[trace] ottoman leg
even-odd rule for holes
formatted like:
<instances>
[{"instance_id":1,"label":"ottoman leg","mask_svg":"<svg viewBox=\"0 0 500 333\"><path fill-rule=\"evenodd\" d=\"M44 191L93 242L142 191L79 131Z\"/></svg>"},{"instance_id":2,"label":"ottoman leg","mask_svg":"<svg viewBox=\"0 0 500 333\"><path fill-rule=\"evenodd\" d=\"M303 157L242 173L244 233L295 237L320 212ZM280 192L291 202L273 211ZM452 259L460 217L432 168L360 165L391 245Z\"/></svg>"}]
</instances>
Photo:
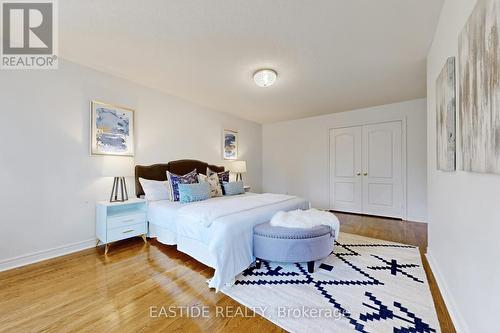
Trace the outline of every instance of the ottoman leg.
<instances>
[{"instance_id":1,"label":"ottoman leg","mask_svg":"<svg viewBox=\"0 0 500 333\"><path fill-rule=\"evenodd\" d=\"M261 259L257 258L256 259L256 268L259 269L261 268L262 263Z\"/></svg>"},{"instance_id":2,"label":"ottoman leg","mask_svg":"<svg viewBox=\"0 0 500 333\"><path fill-rule=\"evenodd\" d=\"M314 271L314 263L316 262L312 261L310 261L307 263L308 271L309 273L313 273Z\"/></svg>"}]
</instances>

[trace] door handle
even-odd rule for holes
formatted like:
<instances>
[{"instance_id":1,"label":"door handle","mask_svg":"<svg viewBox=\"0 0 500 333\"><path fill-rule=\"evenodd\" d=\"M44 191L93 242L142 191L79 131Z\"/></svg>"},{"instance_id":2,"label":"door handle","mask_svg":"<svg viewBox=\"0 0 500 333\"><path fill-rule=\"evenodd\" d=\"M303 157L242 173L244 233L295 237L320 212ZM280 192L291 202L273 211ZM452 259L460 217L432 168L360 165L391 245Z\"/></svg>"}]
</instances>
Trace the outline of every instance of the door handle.
<instances>
[{"instance_id":1,"label":"door handle","mask_svg":"<svg viewBox=\"0 0 500 333\"><path fill-rule=\"evenodd\" d=\"M364 172L363 175L366 176L368 175L368 172Z\"/></svg>"},{"instance_id":2,"label":"door handle","mask_svg":"<svg viewBox=\"0 0 500 333\"><path fill-rule=\"evenodd\" d=\"M362 174L359 172L358 171L356 175L359 176Z\"/></svg>"}]
</instances>

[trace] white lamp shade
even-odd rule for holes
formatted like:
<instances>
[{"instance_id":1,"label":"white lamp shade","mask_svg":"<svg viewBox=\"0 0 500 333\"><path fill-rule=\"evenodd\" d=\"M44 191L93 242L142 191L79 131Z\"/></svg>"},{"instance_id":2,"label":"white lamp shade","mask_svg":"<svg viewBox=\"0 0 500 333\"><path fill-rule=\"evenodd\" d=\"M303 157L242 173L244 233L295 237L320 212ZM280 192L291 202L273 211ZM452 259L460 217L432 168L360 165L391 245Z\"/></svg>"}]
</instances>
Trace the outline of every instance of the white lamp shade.
<instances>
[{"instance_id":1,"label":"white lamp shade","mask_svg":"<svg viewBox=\"0 0 500 333\"><path fill-rule=\"evenodd\" d=\"M229 168L230 171L234 173L245 173L247 172L247 168L246 161L239 160L241 161L236 161L232 162Z\"/></svg>"},{"instance_id":2,"label":"white lamp shade","mask_svg":"<svg viewBox=\"0 0 500 333\"><path fill-rule=\"evenodd\" d=\"M115 156L117 157L113 157L109 156L104 158L102 166L102 176L107 177L130 177L134 176L134 160L131 158Z\"/></svg>"}]
</instances>

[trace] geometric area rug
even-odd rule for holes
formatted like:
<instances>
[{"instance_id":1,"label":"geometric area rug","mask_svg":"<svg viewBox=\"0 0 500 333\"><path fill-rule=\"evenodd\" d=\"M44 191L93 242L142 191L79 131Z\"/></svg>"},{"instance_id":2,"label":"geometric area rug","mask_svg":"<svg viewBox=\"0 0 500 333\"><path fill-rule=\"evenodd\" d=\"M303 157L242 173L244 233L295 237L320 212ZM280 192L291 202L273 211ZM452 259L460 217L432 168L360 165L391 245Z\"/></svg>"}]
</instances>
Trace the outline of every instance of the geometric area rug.
<instances>
[{"instance_id":1,"label":"geometric area rug","mask_svg":"<svg viewBox=\"0 0 500 333\"><path fill-rule=\"evenodd\" d=\"M401 333L420 332L418 333L440 332L439 325L433 301L417 247L344 233L340 233L340 237L330 256L316 263L314 273L308 273L306 264L269 263L263 262L261 268L250 267L238 276L234 285L223 290L225 294L286 330L290 332L354 332L377 333L382 332Z\"/></svg>"}]
</instances>

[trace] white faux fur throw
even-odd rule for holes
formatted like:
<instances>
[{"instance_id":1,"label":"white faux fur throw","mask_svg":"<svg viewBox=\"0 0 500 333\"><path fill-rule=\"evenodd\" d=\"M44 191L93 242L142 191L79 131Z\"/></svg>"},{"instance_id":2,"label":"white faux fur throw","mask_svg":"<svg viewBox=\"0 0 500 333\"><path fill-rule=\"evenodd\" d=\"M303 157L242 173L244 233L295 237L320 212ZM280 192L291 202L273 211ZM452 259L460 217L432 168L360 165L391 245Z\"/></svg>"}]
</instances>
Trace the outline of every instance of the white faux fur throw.
<instances>
[{"instance_id":1,"label":"white faux fur throw","mask_svg":"<svg viewBox=\"0 0 500 333\"><path fill-rule=\"evenodd\" d=\"M335 232L335 238L338 238L340 226L338 218L333 213L322 211L313 208L308 210L297 210L286 212L281 211L276 213L270 221L270 225L291 228L311 228L320 225L329 225Z\"/></svg>"}]
</instances>

